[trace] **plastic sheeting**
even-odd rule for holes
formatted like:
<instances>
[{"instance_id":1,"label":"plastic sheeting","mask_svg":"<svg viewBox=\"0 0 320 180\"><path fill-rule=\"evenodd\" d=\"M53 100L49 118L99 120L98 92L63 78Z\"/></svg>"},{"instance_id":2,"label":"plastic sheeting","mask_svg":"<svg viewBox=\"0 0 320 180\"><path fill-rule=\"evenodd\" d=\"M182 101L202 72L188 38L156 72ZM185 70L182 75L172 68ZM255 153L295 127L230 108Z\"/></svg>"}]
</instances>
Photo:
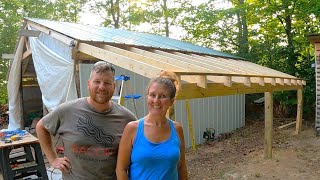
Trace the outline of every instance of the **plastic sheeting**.
<instances>
[{"instance_id":1,"label":"plastic sheeting","mask_svg":"<svg viewBox=\"0 0 320 180\"><path fill-rule=\"evenodd\" d=\"M9 121L8 130L15 130L19 128L21 128L22 120L22 109L21 104L22 104L19 91L20 87L21 77L21 64L23 49L23 45L25 41L25 37L21 37L18 44L13 61L12 60L11 68L9 73L7 89L8 89L9 109Z\"/></svg>"},{"instance_id":2,"label":"plastic sheeting","mask_svg":"<svg viewBox=\"0 0 320 180\"><path fill-rule=\"evenodd\" d=\"M73 74L74 70L73 71L74 66L73 61L71 58L71 48L67 46L70 50L69 59L66 59L56 53L55 53L54 49L51 49L46 46L37 38L29 38L30 42L30 46L32 50L32 54L34 66L36 71L38 83L40 87L42 94L42 99L43 103L47 108L50 112L61 103L77 98L76 88Z\"/></svg>"},{"instance_id":3,"label":"plastic sheeting","mask_svg":"<svg viewBox=\"0 0 320 180\"><path fill-rule=\"evenodd\" d=\"M30 37L29 40L32 53L33 62L37 76L37 80L42 94L42 100L49 112L55 109L59 104L77 98L75 82L73 72L74 65L71 56L71 47L47 35L41 34L39 38ZM21 79L21 61L22 49L24 41L23 36L19 43L19 45L10 71L8 85L9 107L9 123L8 130L14 130L23 127L22 120L22 112L21 101L19 91ZM62 52L61 49L65 49Z\"/></svg>"}]
</instances>

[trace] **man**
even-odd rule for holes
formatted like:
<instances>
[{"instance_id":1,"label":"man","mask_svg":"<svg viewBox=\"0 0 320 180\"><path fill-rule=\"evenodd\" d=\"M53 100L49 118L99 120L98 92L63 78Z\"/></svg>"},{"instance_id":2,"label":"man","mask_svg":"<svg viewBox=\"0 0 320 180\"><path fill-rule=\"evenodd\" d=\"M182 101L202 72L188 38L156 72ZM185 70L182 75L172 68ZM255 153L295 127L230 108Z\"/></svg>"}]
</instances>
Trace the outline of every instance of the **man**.
<instances>
[{"instance_id":1,"label":"man","mask_svg":"<svg viewBox=\"0 0 320 180\"><path fill-rule=\"evenodd\" d=\"M111 99L115 89L115 80L114 82L115 71L111 64L103 61L96 62L90 74L88 82L89 97L81 98L61 104L53 111L41 119L36 126L37 135L42 148L49 162L53 168L58 169L62 171L64 180L73 180L116 179L115 171L117 158L118 145L125 126L130 121L136 120L136 117L126 108L115 103ZM59 158L54 149L50 134L54 136L59 135L62 140L64 148L64 157Z\"/></svg>"}]
</instances>

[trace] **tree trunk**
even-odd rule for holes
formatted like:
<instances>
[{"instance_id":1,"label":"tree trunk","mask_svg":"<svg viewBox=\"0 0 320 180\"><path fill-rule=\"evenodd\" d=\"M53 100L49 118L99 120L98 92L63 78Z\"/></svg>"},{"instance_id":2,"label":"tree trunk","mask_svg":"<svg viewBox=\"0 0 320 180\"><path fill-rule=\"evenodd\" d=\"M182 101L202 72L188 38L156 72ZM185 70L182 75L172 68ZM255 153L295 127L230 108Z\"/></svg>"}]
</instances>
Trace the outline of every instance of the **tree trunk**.
<instances>
[{"instance_id":1,"label":"tree trunk","mask_svg":"<svg viewBox=\"0 0 320 180\"><path fill-rule=\"evenodd\" d=\"M114 22L114 26L117 30L119 27L119 23L120 11L119 0L116 0L115 5L113 1L114 0L109 1L111 2L111 12L112 18Z\"/></svg>"},{"instance_id":2,"label":"tree trunk","mask_svg":"<svg viewBox=\"0 0 320 180\"><path fill-rule=\"evenodd\" d=\"M248 30L246 16L246 10L244 6L244 0L238 0L238 6L240 6L241 7L237 14L238 24L239 33L238 38L239 42L239 51L238 51L240 56L246 57L247 56L249 52L248 37Z\"/></svg>"},{"instance_id":3,"label":"tree trunk","mask_svg":"<svg viewBox=\"0 0 320 180\"><path fill-rule=\"evenodd\" d=\"M165 27L166 37L169 37L169 28L168 13L167 4L167 0L163 0L163 12L165 20Z\"/></svg>"}]
</instances>

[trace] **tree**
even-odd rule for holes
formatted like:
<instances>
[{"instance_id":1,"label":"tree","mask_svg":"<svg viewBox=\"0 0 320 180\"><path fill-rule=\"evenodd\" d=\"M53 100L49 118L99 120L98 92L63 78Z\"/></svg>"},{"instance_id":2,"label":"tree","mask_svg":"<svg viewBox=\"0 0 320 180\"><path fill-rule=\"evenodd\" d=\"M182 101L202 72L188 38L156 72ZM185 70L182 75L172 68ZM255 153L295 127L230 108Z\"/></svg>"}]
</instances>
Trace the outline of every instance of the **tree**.
<instances>
[{"instance_id":1,"label":"tree","mask_svg":"<svg viewBox=\"0 0 320 180\"><path fill-rule=\"evenodd\" d=\"M56 20L62 20L73 21L75 22L79 20L79 14L82 8L80 7L86 2L83 0L58 0L54 1L48 0L1 0L0 5L0 55L3 54L10 53L8 54L14 53L15 46L17 39L17 33L19 29L22 25L23 19L25 17L42 18ZM0 103L7 103L7 84L6 80L9 62L6 60L0 59Z\"/></svg>"},{"instance_id":2,"label":"tree","mask_svg":"<svg viewBox=\"0 0 320 180\"><path fill-rule=\"evenodd\" d=\"M308 40L307 35L315 32L319 32L320 8L320 1L296 0L291 1L285 0L260 0L256 1L252 0L236 0L224 1L229 3L229 7L222 9L217 8L216 4L217 0L213 0L203 4L198 7L194 7L189 10L190 17L186 17L180 22L188 34L184 38L185 40L212 48L220 48L220 50L244 57L251 61L301 78L307 79L308 83L304 90L304 110L309 116L313 115L315 98L314 75L314 70L310 67L314 61L312 48ZM296 99L296 95L294 91L280 93L275 93L275 102L289 109L295 109Z\"/></svg>"}]
</instances>

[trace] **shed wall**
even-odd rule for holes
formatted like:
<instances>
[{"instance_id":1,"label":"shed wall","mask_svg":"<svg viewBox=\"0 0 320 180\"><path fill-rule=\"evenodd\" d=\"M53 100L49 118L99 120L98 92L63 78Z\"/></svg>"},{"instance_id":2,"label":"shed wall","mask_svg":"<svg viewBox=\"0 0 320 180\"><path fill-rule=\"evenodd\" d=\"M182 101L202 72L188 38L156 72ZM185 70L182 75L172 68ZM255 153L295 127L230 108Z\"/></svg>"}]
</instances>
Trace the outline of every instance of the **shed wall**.
<instances>
[{"instance_id":1,"label":"shed wall","mask_svg":"<svg viewBox=\"0 0 320 180\"><path fill-rule=\"evenodd\" d=\"M226 96L205 98L193 99L189 100L190 110L192 116L195 139L195 143L198 144L205 142L202 136L206 128L214 128L216 131L216 135L221 133L230 132L245 125L245 95L235 95L231 96ZM126 82L125 92L124 94L139 94L143 96L136 101L137 113L137 117L140 118L146 115L147 111L145 91L150 79L119 67L115 66L116 72L116 76L123 75L129 76L130 80ZM178 100L175 104L175 119L183 125L186 147L191 147L192 143L189 130L185 100ZM86 64L80 64L79 72L81 97L88 96L87 87L87 83L92 65ZM126 107L133 112L135 112L133 104L130 100L125 100L125 107ZM122 82L118 81L115 93L117 93L119 89L119 84Z\"/></svg>"}]
</instances>

